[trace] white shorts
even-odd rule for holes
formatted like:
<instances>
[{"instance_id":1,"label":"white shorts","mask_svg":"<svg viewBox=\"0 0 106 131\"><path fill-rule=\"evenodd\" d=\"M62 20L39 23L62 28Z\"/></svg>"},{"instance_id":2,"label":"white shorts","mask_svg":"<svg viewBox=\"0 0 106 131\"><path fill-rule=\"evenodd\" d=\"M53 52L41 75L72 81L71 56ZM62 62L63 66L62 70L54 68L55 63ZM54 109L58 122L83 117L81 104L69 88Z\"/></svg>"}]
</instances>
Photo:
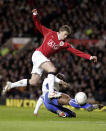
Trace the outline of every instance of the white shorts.
<instances>
[{"instance_id":1,"label":"white shorts","mask_svg":"<svg viewBox=\"0 0 106 131\"><path fill-rule=\"evenodd\" d=\"M46 57L39 51L35 51L32 56L32 60L33 64L32 73L31 71L32 74L35 73L39 74L41 76L43 71L44 70L40 68L40 65L45 62L47 61L51 61Z\"/></svg>"}]
</instances>

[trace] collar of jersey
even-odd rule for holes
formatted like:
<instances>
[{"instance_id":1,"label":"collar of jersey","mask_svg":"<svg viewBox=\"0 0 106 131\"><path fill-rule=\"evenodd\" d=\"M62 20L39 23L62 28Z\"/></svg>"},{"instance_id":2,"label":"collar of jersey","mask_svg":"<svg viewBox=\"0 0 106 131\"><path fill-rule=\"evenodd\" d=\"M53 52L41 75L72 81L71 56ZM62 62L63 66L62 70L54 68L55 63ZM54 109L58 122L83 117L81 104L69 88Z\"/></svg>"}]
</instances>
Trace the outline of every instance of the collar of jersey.
<instances>
[{"instance_id":1,"label":"collar of jersey","mask_svg":"<svg viewBox=\"0 0 106 131\"><path fill-rule=\"evenodd\" d=\"M57 32L58 41L59 40L61 40L59 36L59 32Z\"/></svg>"}]
</instances>

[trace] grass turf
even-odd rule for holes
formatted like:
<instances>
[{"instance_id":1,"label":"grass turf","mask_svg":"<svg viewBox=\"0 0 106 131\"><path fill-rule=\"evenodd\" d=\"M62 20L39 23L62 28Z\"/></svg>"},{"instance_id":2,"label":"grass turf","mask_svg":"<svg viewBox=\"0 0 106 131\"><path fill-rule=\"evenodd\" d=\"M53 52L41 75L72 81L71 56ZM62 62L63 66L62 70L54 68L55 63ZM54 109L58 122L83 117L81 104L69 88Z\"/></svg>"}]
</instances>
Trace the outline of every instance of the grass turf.
<instances>
[{"instance_id":1,"label":"grass turf","mask_svg":"<svg viewBox=\"0 0 106 131\"><path fill-rule=\"evenodd\" d=\"M33 115L33 108L25 108L21 107L21 108L10 107L0 106L0 131L106 131L106 113L105 111L97 112L96 111L94 112L81 111L75 110L75 111L77 114L77 118L61 118L54 114L50 112L45 109L40 109L38 118Z\"/></svg>"}]
</instances>

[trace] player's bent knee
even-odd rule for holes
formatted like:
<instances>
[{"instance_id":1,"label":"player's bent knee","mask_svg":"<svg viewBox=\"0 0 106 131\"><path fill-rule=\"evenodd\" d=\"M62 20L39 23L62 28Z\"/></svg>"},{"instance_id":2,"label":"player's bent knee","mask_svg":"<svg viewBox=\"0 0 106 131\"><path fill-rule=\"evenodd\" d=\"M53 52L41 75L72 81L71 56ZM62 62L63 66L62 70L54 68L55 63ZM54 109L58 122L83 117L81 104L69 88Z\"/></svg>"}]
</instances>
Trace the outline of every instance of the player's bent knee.
<instances>
[{"instance_id":1,"label":"player's bent knee","mask_svg":"<svg viewBox=\"0 0 106 131\"><path fill-rule=\"evenodd\" d=\"M36 86L38 82L35 80L30 79L29 82L31 86Z\"/></svg>"}]
</instances>

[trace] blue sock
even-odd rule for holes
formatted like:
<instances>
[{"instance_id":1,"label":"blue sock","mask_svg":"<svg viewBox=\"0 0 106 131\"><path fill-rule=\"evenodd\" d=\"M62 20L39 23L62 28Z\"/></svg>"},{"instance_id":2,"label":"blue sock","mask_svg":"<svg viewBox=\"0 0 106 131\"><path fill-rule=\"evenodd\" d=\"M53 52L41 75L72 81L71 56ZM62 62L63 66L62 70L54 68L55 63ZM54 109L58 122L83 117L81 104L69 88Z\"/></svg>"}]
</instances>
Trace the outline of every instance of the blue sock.
<instances>
[{"instance_id":1,"label":"blue sock","mask_svg":"<svg viewBox=\"0 0 106 131\"><path fill-rule=\"evenodd\" d=\"M91 105L91 104L86 103L85 105L81 106L81 108L87 109L92 106Z\"/></svg>"},{"instance_id":2,"label":"blue sock","mask_svg":"<svg viewBox=\"0 0 106 131\"><path fill-rule=\"evenodd\" d=\"M80 108L80 105L76 103L75 99L71 99L69 102L69 106L70 104L71 106L76 108Z\"/></svg>"},{"instance_id":3,"label":"blue sock","mask_svg":"<svg viewBox=\"0 0 106 131\"><path fill-rule=\"evenodd\" d=\"M73 107L78 108L82 108L86 109L92 105L87 103L86 104L82 106L76 103L75 99L71 99L73 100L70 100L69 105L71 105Z\"/></svg>"}]
</instances>

